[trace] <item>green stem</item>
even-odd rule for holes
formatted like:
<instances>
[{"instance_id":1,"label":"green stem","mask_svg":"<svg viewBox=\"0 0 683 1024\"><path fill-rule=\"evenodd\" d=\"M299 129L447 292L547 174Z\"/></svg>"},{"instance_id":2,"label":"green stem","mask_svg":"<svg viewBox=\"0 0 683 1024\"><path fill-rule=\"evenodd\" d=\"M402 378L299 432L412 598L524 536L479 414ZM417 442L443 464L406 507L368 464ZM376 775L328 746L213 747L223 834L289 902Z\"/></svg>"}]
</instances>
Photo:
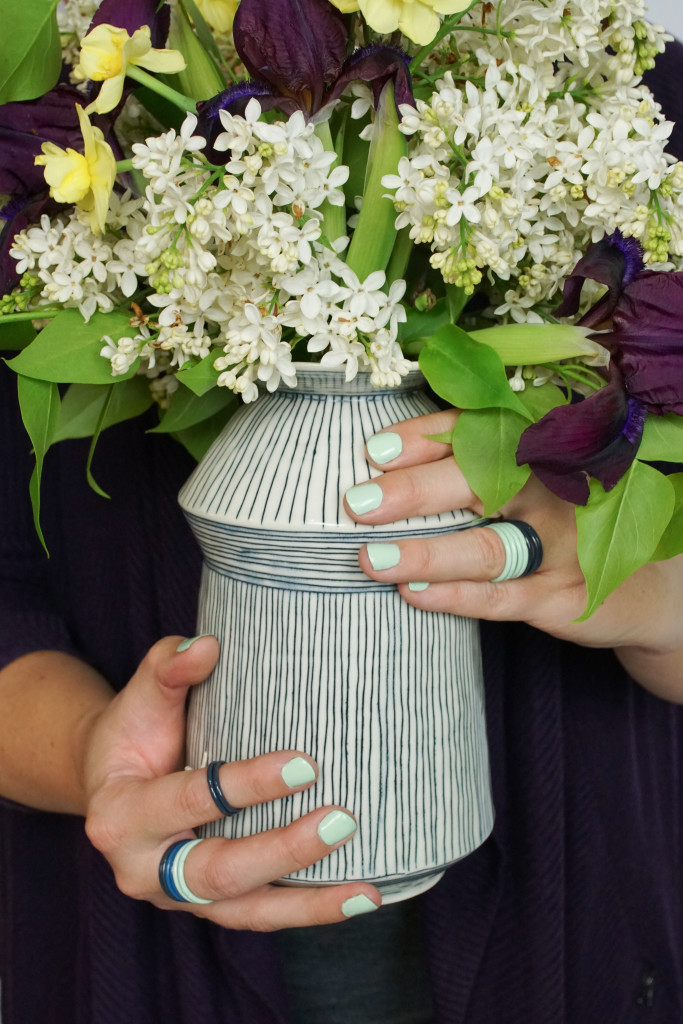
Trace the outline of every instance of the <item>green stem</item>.
<instances>
[{"instance_id":1,"label":"green stem","mask_svg":"<svg viewBox=\"0 0 683 1024\"><path fill-rule=\"evenodd\" d=\"M410 228L407 226L398 231L390 259L387 267L386 276L385 290L387 290L393 282L404 277L410 256L414 246L414 242L410 237Z\"/></svg>"},{"instance_id":2,"label":"green stem","mask_svg":"<svg viewBox=\"0 0 683 1024\"><path fill-rule=\"evenodd\" d=\"M325 200L322 205L321 210L323 214L323 225L324 233L330 244L334 243L337 239L346 234L346 213L344 204L336 206ZM326 151L336 153L336 158L329 168L330 172L341 163L340 156L335 147L331 132L329 121L324 121L315 126L315 133L322 143Z\"/></svg>"},{"instance_id":3,"label":"green stem","mask_svg":"<svg viewBox=\"0 0 683 1024\"><path fill-rule=\"evenodd\" d=\"M32 311L6 314L0 316L0 325L13 322L29 321L38 319L51 318L56 316L63 310L59 309L38 309Z\"/></svg>"},{"instance_id":4,"label":"green stem","mask_svg":"<svg viewBox=\"0 0 683 1024\"><path fill-rule=\"evenodd\" d=\"M132 158L117 161L116 165L116 169L117 173L127 172L133 169L133 163Z\"/></svg>"},{"instance_id":5,"label":"green stem","mask_svg":"<svg viewBox=\"0 0 683 1024\"><path fill-rule=\"evenodd\" d=\"M142 69L134 65L129 65L126 71L126 75L169 101L186 112L196 113L196 105L195 101L181 93L160 82L159 80Z\"/></svg>"}]
</instances>

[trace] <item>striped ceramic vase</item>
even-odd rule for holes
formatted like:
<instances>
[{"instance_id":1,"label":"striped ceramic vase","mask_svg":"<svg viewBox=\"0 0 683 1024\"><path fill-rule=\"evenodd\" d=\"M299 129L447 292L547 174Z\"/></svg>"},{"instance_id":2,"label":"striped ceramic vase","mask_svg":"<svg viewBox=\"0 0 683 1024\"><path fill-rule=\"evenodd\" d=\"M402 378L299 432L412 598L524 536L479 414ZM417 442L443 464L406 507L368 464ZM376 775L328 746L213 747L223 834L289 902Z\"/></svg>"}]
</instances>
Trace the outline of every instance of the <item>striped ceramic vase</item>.
<instances>
[{"instance_id":1,"label":"striped ceramic vase","mask_svg":"<svg viewBox=\"0 0 683 1024\"><path fill-rule=\"evenodd\" d=\"M339 804L352 810L360 823L355 838L323 860L283 880L292 885L318 885L363 878L380 886L385 903L417 894L434 884L447 866L476 848L490 834L492 819L478 623L450 615L423 613L403 602L394 586L371 582L358 567L357 552L363 543L467 529L474 517L467 510L369 528L353 523L341 505L345 490L377 474L364 458L364 440L385 426L435 410L417 368L397 388L377 390L363 373L347 384L340 371L300 363L297 388L265 394L234 416L181 491L180 502L205 555L197 632L218 635L222 657L210 679L194 691L189 714L188 763L242 759L272 750L296 748L311 754L320 766L320 781L309 791L256 807L205 827L204 835L242 836L282 825L322 804Z\"/></svg>"}]
</instances>

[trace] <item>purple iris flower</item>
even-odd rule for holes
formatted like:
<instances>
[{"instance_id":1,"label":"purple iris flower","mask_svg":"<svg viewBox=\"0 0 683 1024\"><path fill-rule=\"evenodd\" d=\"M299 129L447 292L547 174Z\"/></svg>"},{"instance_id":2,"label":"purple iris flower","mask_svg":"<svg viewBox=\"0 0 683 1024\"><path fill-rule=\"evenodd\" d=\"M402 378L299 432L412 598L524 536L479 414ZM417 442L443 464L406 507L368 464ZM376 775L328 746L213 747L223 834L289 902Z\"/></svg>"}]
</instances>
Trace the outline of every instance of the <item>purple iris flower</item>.
<instances>
[{"instance_id":1,"label":"purple iris flower","mask_svg":"<svg viewBox=\"0 0 683 1024\"><path fill-rule=\"evenodd\" d=\"M346 18L327 0L252 0L242 0L235 15L233 34L236 49L251 79L237 83L210 100L198 104L199 120L198 130L212 144L222 128L218 114L222 110L242 115L251 97L257 97L263 111L276 108L288 116L299 109L309 118L337 99L351 82L361 80L372 86L376 104L385 83L391 79L394 83L396 103L414 103L409 67L409 57L397 48L375 45L359 49L347 57L348 28Z\"/></svg>"},{"instance_id":2,"label":"purple iris flower","mask_svg":"<svg viewBox=\"0 0 683 1024\"><path fill-rule=\"evenodd\" d=\"M553 410L523 433L517 452L517 464L528 464L547 487L565 500L584 505L589 497L588 476L596 477L608 491L615 486L636 457L647 414L683 413L683 272L656 272L645 270L640 245L616 231L588 249L565 284L564 301L556 312L563 317L577 312L583 282L590 278L608 286L608 292L579 320L582 326L610 326L610 332L595 337L611 350L609 385L587 398Z\"/></svg>"}]
</instances>

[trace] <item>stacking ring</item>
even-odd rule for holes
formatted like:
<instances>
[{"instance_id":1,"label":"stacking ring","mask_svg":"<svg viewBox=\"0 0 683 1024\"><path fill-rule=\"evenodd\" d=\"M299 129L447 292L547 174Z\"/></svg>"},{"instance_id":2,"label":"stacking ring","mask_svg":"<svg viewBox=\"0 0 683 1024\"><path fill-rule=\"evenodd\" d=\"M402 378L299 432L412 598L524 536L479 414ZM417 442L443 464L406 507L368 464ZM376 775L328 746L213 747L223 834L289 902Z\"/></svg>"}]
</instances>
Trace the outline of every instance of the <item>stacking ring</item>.
<instances>
[{"instance_id":1,"label":"stacking ring","mask_svg":"<svg viewBox=\"0 0 683 1024\"><path fill-rule=\"evenodd\" d=\"M534 572L540 567L543 557L543 549L541 540L535 529L526 522L517 520L507 520L498 522L486 524L488 528L494 530L501 538L505 552L505 563L502 572L490 582L499 582L524 577Z\"/></svg>"},{"instance_id":2,"label":"stacking ring","mask_svg":"<svg viewBox=\"0 0 683 1024\"><path fill-rule=\"evenodd\" d=\"M184 873L185 861L191 849L204 840L198 838L193 840L182 840L174 842L164 853L159 864L159 880L162 890L168 897L177 902L200 904L208 904L214 901L196 896L190 889L185 879Z\"/></svg>"},{"instance_id":3,"label":"stacking ring","mask_svg":"<svg viewBox=\"0 0 683 1024\"><path fill-rule=\"evenodd\" d=\"M226 798L222 790L219 779L219 768L227 762L218 760L210 763L207 768L207 781L210 794L214 803L224 816L233 816L239 813L243 809L233 807Z\"/></svg>"}]
</instances>

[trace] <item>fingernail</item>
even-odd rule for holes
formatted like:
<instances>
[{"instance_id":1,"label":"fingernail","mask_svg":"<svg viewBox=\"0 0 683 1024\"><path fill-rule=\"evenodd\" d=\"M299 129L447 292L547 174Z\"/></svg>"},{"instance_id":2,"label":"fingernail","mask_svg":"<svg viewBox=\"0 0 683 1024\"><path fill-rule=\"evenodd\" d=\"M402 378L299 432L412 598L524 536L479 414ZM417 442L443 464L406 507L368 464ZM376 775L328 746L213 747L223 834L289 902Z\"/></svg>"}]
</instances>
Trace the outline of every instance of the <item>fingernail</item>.
<instances>
[{"instance_id":1,"label":"fingernail","mask_svg":"<svg viewBox=\"0 0 683 1024\"><path fill-rule=\"evenodd\" d=\"M369 913L379 909L379 906L362 893L344 900L341 909L344 916L348 918L363 914Z\"/></svg>"},{"instance_id":2,"label":"fingernail","mask_svg":"<svg viewBox=\"0 0 683 1024\"><path fill-rule=\"evenodd\" d=\"M293 758L284 765L281 770L281 775L285 783L291 788L295 788L313 782L316 777L315 769L303 758L298 756Z\"/></svg>"},{"instance_id":3,"label":"fingernail","mask_svg":"<svg viewBox=\"0 0 683 1024\"><path fill-rule=\"evenodd\" d=\"M211 634L202 634L191 638L183 639L176 648L176 652L183 652L189 649L189 648L195 641Z\"/></svg>"},{"instance_id":4,"label":"fingernail","mask_svg":"<svg viewBox=\"0 0 683 1024\"><path fill-rule=\"evenodd\" d=\"M357 825L354 819L348 814L342 811L336 810L329 813L320 823L317 830L320 838L329 846L333 846L342 841L350 836L356 831Z\"/></svg>"},{"instance_id":5,"label":"fingernail","mask_svg":"<svg viewBox=\"0 0 683 1024\"><path fill-rule=\"evenodd\" d=\"M409 590L413 592L418 592L426 590L429 586L429 582L416 581L408 583Z\"/></svg>"},{"instance_id":6,"label":"fingernail","mask_svg":"<svg viewBox=\"0 0 683 1024\"><path fill-rule=\"evenodd\" d=\"M401 556L401 552L398 545L391 543L368 543L366 546L367 554L373 569L378 570L383 570L395 567L399 563Z\"/></svg>"},{"instance_id":7,"label":"fingernail","mask_svg":"<svg viewBox=\"0 0 683 1024\"><path fill-rule=\"evenodd\" d=\"M392 432L383 432L374 435L367 440L366 447L369 455L374 462L381 465L386 463L396 458L401 454L403 446L401 436Z\"/></svg>"},{"instance_id":8,"label":"fingernail","mask_svg":"<svg viewBox=\"0 0 683 1024\"><path fill-rule=\"evenodd\" d=\"M377 509L382 502L383 494L381 487L374 483L367 483L350 488L346 493L346 501L353 512L358 515Z\"/></svg>"}]
</instances>

